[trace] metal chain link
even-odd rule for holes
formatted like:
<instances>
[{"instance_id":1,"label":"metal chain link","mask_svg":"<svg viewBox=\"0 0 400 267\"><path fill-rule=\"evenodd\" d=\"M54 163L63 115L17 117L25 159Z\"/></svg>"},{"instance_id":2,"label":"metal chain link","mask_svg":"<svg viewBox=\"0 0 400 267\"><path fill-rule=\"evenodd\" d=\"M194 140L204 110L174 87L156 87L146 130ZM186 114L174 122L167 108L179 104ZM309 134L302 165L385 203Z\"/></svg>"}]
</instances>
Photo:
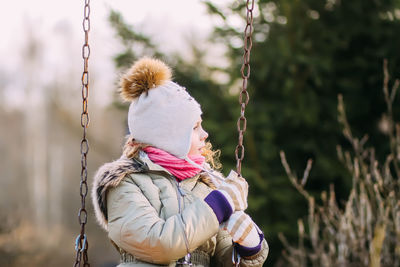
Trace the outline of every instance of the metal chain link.
<instances>
[{"instance_id":1,"label":"metal chain link","mask_svg":"<svg viewBox=\"0 0 400 267\"><path fill-rule=\"evenodd\" d=\"M84 11L84 17L82 25L85 36L84 44L82 47L82 57L84 61L84 67L81 79L82 85L82 102L81 125L83 129L83 137L80 144L81 160L81 178L80 185L81 207L78 213L78 218L81 229L80 233L77 237L75 243L76 257L74 267L80 266L83 259L83 266L86 267L90 266L88 259L88 244L87 237L85 233L85 226L87 222L87 211L85 207L85 200L88 192L87 177L87 155L89 151L89 144L86 135L88 125L90 120L88 110L89 81L88 62L90 54L90 48L88 43L90 27L90 0L85 0Z\"/></svg>"},{"instance_id":2,"label":"metal chain link","mask_svg":"<svg viewBox=\"0 0 400 267\"><path fill-rule=\"evenodd\" d=\"M248 80L250 76L250 54L252 47L253 20L253 12L255 0L246 0L246 26L244 32L244 48L243 61L241 69L241 75L243 80L242 84L242 88L239 95L239 102L241 109L240 116L237 122L237 127L239 135L238 140L238 145L236 146L235 153L237 164L236 166L238 175L241 175L241 168L245 150L243 143L243 137L246 130L247 124L247 120L245 116L245 109L249 101L249 94L247 90Z\"/></svg>"},{"instance_id":3,"label":"metal chain link","mask_svg":"<svg viewBox=\"0 0 400 267\"><path fill-rule=\"evenodd\" d=\"M237 163L236 168L237 168L237 172L241 177L241 168L245 150L243 143L243 137L246 130L247 124L247 120L245 116L245 109L249 101L249 94L247 90L248 82L250 75L250 54L252 47L253 20L253 12L255 0L246 0L246 25L244 31L244 46L243 61L241 69L241 76L243 80L241 90L239 96L239 102L241 109L240 115L237 122L237 127L239 135L238 140L238 144L235 150L235 155ZM240 264L240 256L234 247L232 254L232 262L234 267L238 267Z\"/></svg>"}]
</instances>

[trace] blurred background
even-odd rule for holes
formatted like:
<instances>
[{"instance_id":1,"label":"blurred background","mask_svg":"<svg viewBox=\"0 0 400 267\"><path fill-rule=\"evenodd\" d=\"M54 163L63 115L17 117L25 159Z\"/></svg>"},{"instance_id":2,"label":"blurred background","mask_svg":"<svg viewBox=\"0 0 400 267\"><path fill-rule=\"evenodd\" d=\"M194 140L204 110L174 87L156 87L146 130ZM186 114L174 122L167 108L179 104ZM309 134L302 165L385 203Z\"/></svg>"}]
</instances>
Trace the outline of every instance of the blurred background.
<instances>
[{"instance_id":1,"label":"blurred background","mask_svg":"<svg viewBox=\"0 0 400 267\"><path fill-rule=\"evenodd\" d=\"M388 137L391 131L383 89L383 60L388 59L388 72L395 78L400 76L400 56L398 48L400 41L400 1L396 0L261 0L256 2L254 12L253 48L251 53L250 100L246 113L248 123L245 138L245 157L243 173L250 183L249 213L263 230L270 246L270 255L264 266L293 266L281 255L284 248L277 234L282 233L292 245L297 242L298 218L306 218L308 211L307 200L292 186L281 163L279 151L284 150L293 171L302 174L308 159L313 159L313 167L305 187L311 195L318 196L334 184L338 205L342 207L352 187L352 175L337 157L337 145L350 150L351 144L344 138L337 117L338 94L343 95L348 120L356 137L368 134L368 145L375 147L375 158L384 161L393 146ZM80 230L77 215L80 205L79 187L81 166L80 143L82 136L80 117L82 107L81 90L83 32L82 27L84 1L10 1L0 11L2 40L0 44L0 124L0 266L71 266L75 260L74 241ZM144 55L161 58L173 67L175 80L187 88L201 104L204 112L204 128L209 132L214 148L220 149L224 175L235 167L234 152L237 140L236 122L240 112L237 98L241 85L240 70L243 51L243 34L246 13L244 1L220 0L214 1L152 0L146 1L100 0L91 2L89 45L91 49L89 62L90 84L89 109L90 117L88 167L89 185L99 165L119 158L126 133L127 104L122 103L117 94L119 74L136 59ZM89 260L93 266L115 266L119 259L105 232L96 224L89 196L87 202L89 214L87 229L89 244ZM400 115L399 100L393 93L392 117Z\"/></svg>"}]
</instances>

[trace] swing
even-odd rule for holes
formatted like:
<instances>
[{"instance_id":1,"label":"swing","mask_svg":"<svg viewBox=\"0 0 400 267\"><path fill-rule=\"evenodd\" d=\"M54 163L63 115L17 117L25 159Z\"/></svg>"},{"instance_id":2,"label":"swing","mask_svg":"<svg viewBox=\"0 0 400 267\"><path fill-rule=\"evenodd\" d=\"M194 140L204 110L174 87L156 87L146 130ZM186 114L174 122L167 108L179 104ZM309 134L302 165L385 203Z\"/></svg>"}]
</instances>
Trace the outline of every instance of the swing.
<instances>
[{"instance_id":1,"label":"swing","mask_svg":"<svg viewBox=\"0 0 400 267\"><path fill-rule=\"evenodd\" d=\"M90 28L90 0L84 0L84 18L82 23L84 34L84 43L82 47L82 56L84 63L83 71L81 79L82 87L81 86L82 98L81 126L83 129L83 136L80 143L81 161L80 188L81 206L78 213L78 218L81 230L76 238L75 245L76 255L74 267L81 266L82 260L84 267L90 266L88 258L88 241L85 232L85 228L87 221L87 211L85 207L86 196L88 192L87 177L87 155L89 151L89 143L86 137L87 128L89 124L88 102L89 86L89 79L88 62L90 54L90 48L88 40ZM247 124L247 120L245 116L245 109L249 101L249 94L247 90L248 82L250 75L250 54L252 47L253 17L254 0L246 0L246 25L244 31L244 49L242 65L240 70L242 79L243 80L241 90L239 94L240 115L237 121L238 137L238 144L235 149L236 167L236 171L241 177L241 168L245 150L243 143L243 139ZM235 266L239 266L240 260L239 255L233 249L232 262Z\"/></svg>"}]
</instances>

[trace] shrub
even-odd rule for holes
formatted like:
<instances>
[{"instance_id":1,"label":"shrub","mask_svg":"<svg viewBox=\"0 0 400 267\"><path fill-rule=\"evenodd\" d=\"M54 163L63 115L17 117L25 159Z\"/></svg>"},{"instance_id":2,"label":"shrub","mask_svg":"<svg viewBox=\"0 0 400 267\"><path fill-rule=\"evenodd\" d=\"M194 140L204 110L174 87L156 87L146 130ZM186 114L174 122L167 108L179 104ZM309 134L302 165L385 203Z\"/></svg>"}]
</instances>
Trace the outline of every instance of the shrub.
<instances>
[{"instance_id":1,"label":"shrub","mask_svg":"<svg viewBox=\"0 0 400 267\"><path fill-rule=\"evenodd\" d=\"M368 136L359 139L353 135L346 117L344 104L342 96L338 95L338 118L343 127L343 134L352 146L352 152L345 151L338 145L337 150L339 160L347 167L352 178L352 187L348 198L341 208L336 198L333 185L330 186L329 193L322 191L320 205L304 188L313 162L309 160L301 181L292 171L285 158L285 154L281 151L281 160L291 182L298 191L307 199L309 210L306 222L301 219L298 220L298 245L290 245L284 236L280 233L280 238L284 245L283 258L280 264L287 266L331 266L400 266L400 166L400 124L394 121L392 108L400 80L395 81L390 91L389 88L389 75L387 69L387 61L384 60L384 73L383 90L388 112L383 116L379 127L388 137L390 149L384 161L380 162L376 159L374 147L366 147Z\"/></svg>"}]
</instances>

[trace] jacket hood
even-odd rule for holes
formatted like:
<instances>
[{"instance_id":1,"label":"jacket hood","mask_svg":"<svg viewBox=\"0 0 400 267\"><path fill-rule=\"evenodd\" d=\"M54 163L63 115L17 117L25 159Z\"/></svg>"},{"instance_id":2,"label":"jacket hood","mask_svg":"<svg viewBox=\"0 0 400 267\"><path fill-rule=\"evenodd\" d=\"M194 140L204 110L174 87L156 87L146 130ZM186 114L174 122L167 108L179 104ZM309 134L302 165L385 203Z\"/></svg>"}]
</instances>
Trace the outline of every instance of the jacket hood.
<instances>
[{"instance_id":1,"label":"jacket hood","mask_svg":"<svg viewBox=\"0 0 400 267\"><path fill-rule=\"evenodd\" d=\"M106 194L109 189L117 186L123 179L127 175L134 173L144 172L148 170L148 166L144 163L136 159L129 159L123 156L121 158L115 161L105 164L99 168L95 175L92 190L92 200L94 208L96 218L99 224L106 230L108 225L107 210Z\"/></svg>"}]
</instances>

